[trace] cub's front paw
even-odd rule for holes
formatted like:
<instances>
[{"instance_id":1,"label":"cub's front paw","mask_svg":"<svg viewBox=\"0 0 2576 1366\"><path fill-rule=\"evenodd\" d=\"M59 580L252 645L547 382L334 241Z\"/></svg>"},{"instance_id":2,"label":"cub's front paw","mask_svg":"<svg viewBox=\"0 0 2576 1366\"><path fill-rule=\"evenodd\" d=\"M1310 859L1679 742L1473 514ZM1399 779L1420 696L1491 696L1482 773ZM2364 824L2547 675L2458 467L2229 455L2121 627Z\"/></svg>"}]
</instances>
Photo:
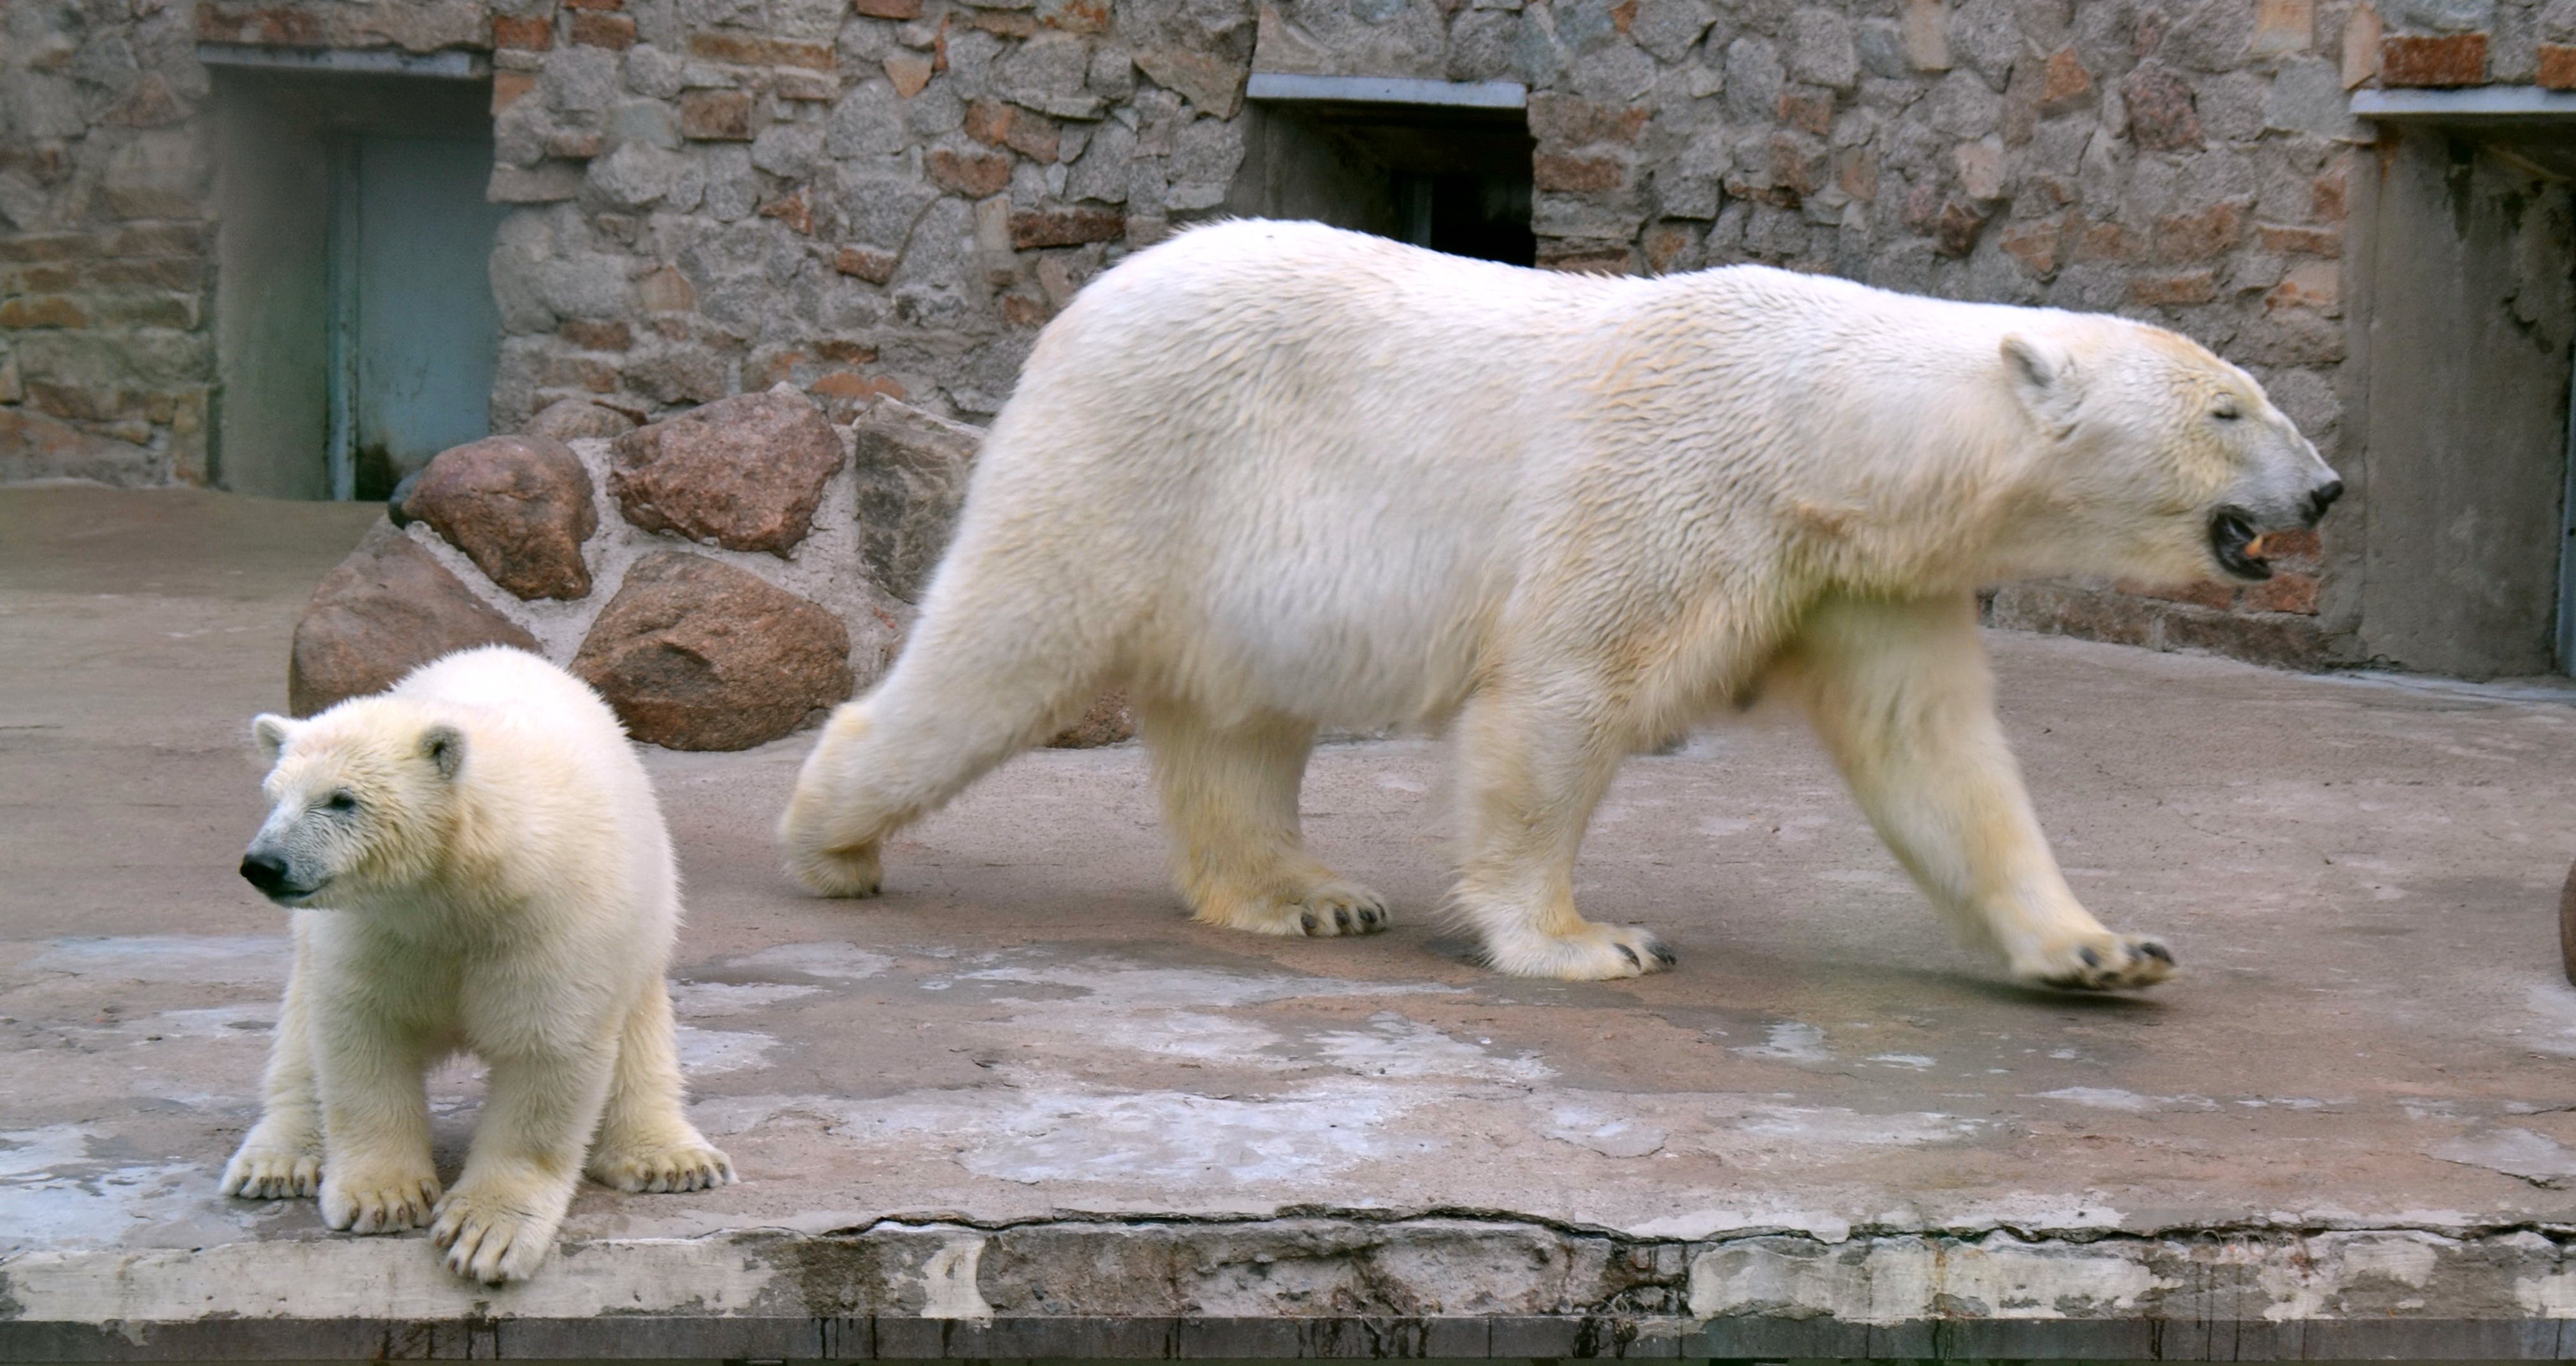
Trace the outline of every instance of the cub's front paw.
<instances>
[{"instance_id":1,"label":"cub's front paw","mask_svg":"<svg viewBox=\"0 0 2576 1366\"><path fill-rule=\"evenodd\" d=\"M1317 937L1331 937L1373 934L1392 926L1392 916L1381 896L1365 886L1337 878L1326 878L1304 889L1296 898L1276 909L1280 933Z\"/></svg>"},{"instance_id":2,"label":"cub's front paw","mask_svg":"<svg viewBox=\"0 0 2576 1366\"><path fill-rule=\"evenodd\" d=\"M1605 980L1640 976L1669 969L1677 963L1677 957L1655 934L1642 928L1585 922L1572 932L1554 936L1532 934L1488 939L1486 958L1494 969L1510 975L1578 980Z\"/></svg>"},{"instance_id":3,"label":"cub's front paw","mask_svg":"<svg viewBox=\"0 0 2576 1366\"><path fill-rule=\"evenodd\" d=\"M590 1176L601 1183L629 1193L672 1193L696 1191L731 1184L737 1179L727 1155L693 1136L687 1140L595 1154L588 1168Z\"/></svg>"},{"instance_id":4,"label":"cub's front paw","mask_svg":"<svg viewBox=\"0 0 2576 1366\"><path fill-rule=\"evenodd\" d=\"M316 1151L245 1146L230 1159L221 1179L221 1194L233 1197L262 1200L315 1197L321 1186L322 1156Z\"/></svg>"},{"instance_id":5,"label":"cub's front paw","mask_svg":"<svg viewBox=\"0 0 2576 1366\"><path fill-rule=\"evenodd\" d=\"M2162 942L2151 937L2095 932L2056 941L2013 963L2013 974L2025 982L2064 990L2105 991L2145 988L2169 978L2177 968L2172 953Z\"/></svg>"},{"instance_id":6,"label":"cub's front paw","mask_svg":"<svg viewBox=\"0 0 2576 1366\"><path fill-rule=\"evenodd\" d=\"M1373 934L1392 926L1392 916L1383 897L1365 886L1326 874L1319 874L1283 892L1273 890L1251 895L1211 894L1197 911L1196 918L1205 923L1257 933L1294 937L1334 937Z\"/></svg>"},{"instance_id":7,"label":"cub's front paw","mask_svg":"<svg viewBox=\"0 0 2576 1366\"><path fill-rule=\"evenodd\" d=\"M445 1250L444 1263L454 1273L491 1285L532 1277L551 1245L561 1218L562 1199L533 1181L524 1185L498 1181L462 1185L438 1202L431 1231L432 1242Z\"/></svg>"},{"instance_id":8,"label":"cub's front paw","mask_svg":"<svg viewBox=\"0 0 2576 1366\"><path fill-rule=\"evenodd\" d=\"M425 1224L440 1196L440 1184L434 1173L425 1168L375 1167L351 1163L352 1170L344 1174L335 1169L323 1177L319 1194L325 1222L332 1229L367 1234L397 1232Z\"/></svg>"}]
</instances>

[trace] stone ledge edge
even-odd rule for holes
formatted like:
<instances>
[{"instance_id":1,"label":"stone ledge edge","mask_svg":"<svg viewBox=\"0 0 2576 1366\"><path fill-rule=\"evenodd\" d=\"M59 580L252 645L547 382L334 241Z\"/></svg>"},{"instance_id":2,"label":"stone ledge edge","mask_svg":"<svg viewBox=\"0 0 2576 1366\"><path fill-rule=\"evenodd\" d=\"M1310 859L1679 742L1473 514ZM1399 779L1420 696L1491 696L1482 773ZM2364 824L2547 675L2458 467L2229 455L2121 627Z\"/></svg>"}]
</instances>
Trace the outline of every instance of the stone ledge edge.
<instances>
[{"instance_id":1,"label":"stone ledge edge","mask_svg":"<svg viewBox=\"0 0 2576 1366\"><path fill-rule=\"evenodd\" d=\"M1475 1220L1138 1222L879 1225L851 1235L745 1231L699 1238L569 1243L529 1285L493 1290L454 1281L418 1237L240 1243L191 1250L31 1252L0 1258L0 1361L215 1360L478 1356L840 1359L1349 1357L2110 1356L2138 1359L2555 1358L2576 1353L2576 1276L2561 1242L2530 1229L2457 1238L2416 1229L2118 1234L2083 1241L2015 1235L1884 1234L1831 1242L1800 1234L1662 1241Z\"/></svg>"}]
</instances>

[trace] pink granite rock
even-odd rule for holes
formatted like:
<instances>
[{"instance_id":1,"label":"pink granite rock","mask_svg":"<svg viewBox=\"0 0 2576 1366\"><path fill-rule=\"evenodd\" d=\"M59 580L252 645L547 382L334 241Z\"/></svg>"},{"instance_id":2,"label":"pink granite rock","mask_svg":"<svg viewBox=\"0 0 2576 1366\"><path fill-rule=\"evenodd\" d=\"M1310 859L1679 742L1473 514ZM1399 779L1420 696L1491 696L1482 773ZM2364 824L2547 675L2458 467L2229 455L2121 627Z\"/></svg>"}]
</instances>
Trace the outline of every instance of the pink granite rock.
<instances>
[{"instance_id":1,"label":"pink granite rock","mask_svg":"<svg viewBox=\"0 0 2576 1366\"><path fill-rule=\"evenodd\" d=\"M602 692L636 739L683 750L735 750L757 745L795 730L810 714L846 699L853 686L847 629L833 612L742 569L688 552L664 551L640 559L594 622L570 667Z\"/></svg>"},{"instance_id":2,"label":"pink granite rock","mask_svg":"<svg viewBox=\"0 0 2576 1366\"><path fill-rule=\"evenodd\" d=\"M725 398L616 438L608 487L627 521L638 527L737 550L769 552L783 557L807 536L827 482L843 463L844 448L822 411L802 394L782 385L767 392Z\"/></svg>"},{"instance_id":3,"label":"pink granite rock","mask_svg":"<svg viewBox=\"0 0 2576 1366\"><path fill-rule=\"evenodd\" d=\"M454 651L490 644L506 644L536 652L538 641L483 600L418 544L388 522L379 522L353 552L321 582L297 624L292 641L289 676L289 709L297 716L310 716L345 698L382 691L417 666Z\"/></svg>"},{"instance_id":4,"label":"pink granite rock","mask_svg":"<svg viewBox=\"0 0 2576 1366\"><path fill-rule=\"evenodd\" d=\"M491 437L442 452L426 466L404 500L405 515L426 522L471 559L491 579L520 598L581 599L591 591L591 578L580 549L597 527L591 477L571 449L555 438L521 435Z\"/></svg>"}]
</instances>

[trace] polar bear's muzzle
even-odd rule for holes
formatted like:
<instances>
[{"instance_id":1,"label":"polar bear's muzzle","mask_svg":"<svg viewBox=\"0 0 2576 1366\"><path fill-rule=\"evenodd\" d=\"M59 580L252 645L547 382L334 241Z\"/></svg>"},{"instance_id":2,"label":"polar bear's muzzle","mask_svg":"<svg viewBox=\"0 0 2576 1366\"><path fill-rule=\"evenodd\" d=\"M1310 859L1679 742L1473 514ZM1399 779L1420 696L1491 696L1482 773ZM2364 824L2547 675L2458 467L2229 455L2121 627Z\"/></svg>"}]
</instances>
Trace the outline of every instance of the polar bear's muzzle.
<instances>
[{"instance_id":1,"label":"polar bear's muzzle","mask_svg":"<svg viewBox=\"0 0 2576 1366\"><path fill-rule=\"evenodd\" d=\"M298 905L321 889L319 884L305 885L296 880L290 860L274 850L255 845L245 854L239 867L240 875L273 902L287 906Z\"/></svg>"},{"instance_id":2,"label":"polar bear's muzzle","mask_svg":"<svg viewBox=\"0 0 2576 1366\"><path fill-rule=\"evenodd\" d=\"M2285 529L2292 525L2314 527L2344 491L2341 479L2331 479L2307 492L2293 510L2269 524L2244 507L2231 504L2216 509L2208 519L2207 538L2214 558L2230 575L2256 581L2271 578L2273 570L2265 557L2264 542L2269 531Z\"/></svg>"}]
</instances>

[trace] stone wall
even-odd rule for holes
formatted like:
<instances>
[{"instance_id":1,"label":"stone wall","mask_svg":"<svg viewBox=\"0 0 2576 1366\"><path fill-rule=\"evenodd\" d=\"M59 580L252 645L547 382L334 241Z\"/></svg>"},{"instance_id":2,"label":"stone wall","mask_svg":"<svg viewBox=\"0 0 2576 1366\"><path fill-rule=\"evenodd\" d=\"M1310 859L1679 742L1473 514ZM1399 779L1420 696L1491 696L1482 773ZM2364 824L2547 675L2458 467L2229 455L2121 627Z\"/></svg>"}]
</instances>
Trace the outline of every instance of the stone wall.
<instances>
[{"instance_id":1,"label":"stone wall","mask_svg":"<svg viewBox=\"0 0 2576 1366\"><path fill-rule=\"evenodd\" d=\"M207 84L191 41L489 50L497 143L491 195L514 204L491 265L504 325L493 421L504 432L569 396L649 420L713 398L791 383L841 421L879 395L975 422L998 409L1037 330L1093 274L1186 221L1219 213L1244 155L1244 82L1252 70L1525 82L1529 90L1540 263L1556 268L1664 272L1750 259L1951 297L2117 311L2181 329L2252 369L2332 459L2341 452L2342 243L2352 149L2371 135L2347 113L2346 90L2467 19L2486 25L2498 78L2541 62L2539 6L2415 0L2380 14L2346 0L867 0L516 0L165 7L103 3L13 6L0 208L8 217L0 477L70 472L136 483L201 477L206 374L198 111ZM2101 583L2008 589L1992 609L2005 622L2313 663L2334 657L2352 622L2332 587L2330 543L2260 588L2156 597Z\"/></svg>"},{"instance_id":2,"label":"stone wall","mask_svg":"<svg viewBox=\"0 0 2576 1366\"><path fill-rule=\"evenodd\" d=\"M212 283L211 178L202 113L210 81L193 54L195 20L187 4L148 0L87 3L0 4L0 480L70 475L126 485L204 482L214 363L208 314Z\"/></svg>"}]
</instances>

